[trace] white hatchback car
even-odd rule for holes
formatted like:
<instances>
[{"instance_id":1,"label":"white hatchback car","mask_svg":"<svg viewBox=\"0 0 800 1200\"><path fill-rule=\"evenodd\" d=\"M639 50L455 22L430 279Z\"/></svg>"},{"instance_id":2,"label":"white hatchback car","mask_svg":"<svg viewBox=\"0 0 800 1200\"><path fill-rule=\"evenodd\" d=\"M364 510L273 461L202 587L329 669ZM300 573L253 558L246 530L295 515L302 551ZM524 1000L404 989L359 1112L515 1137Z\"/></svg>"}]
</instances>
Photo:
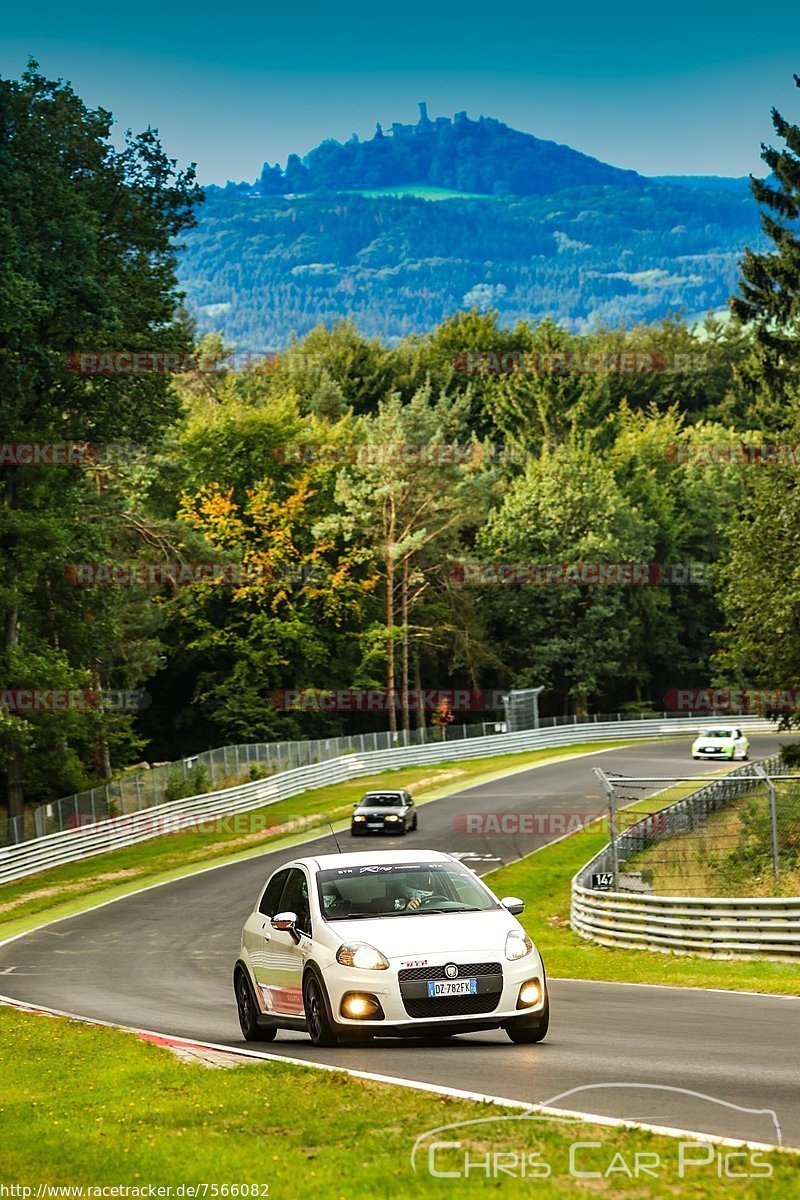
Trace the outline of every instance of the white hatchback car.
<instances>
[{"instance_id":1,"label":"white hatchback car","mask_svg":"<svg viewBox=\"0 0 800 1200\"><path fill-rule=\"evenodd\" d=\"M549 1005L544 968L539 953L514 915L523 912L523 901L510 897L500 900L460 860L440 851L391 851L303 857L273 873L243 929L241 951L234 970L234 988L241 1030L247 1040L273 1040L278 1028L307 1031L316 1046L331 1046L342 1036L366 1041L376 1035L435 1036L503 1027L514 1043L538 1042L547 1034Z\"/></svg>"},{"instance_id":2,"label":"white hatchback car","mask_svg":"<svg viewBox=\"0 0 800 1200\"><path fill-rule=\"evenodd\" d=\"M747 761L749 756L749 741L739 728L730 726L714 726L700 731L692 746L692 759L716 758Z\"/></svg>"}]
</instances>

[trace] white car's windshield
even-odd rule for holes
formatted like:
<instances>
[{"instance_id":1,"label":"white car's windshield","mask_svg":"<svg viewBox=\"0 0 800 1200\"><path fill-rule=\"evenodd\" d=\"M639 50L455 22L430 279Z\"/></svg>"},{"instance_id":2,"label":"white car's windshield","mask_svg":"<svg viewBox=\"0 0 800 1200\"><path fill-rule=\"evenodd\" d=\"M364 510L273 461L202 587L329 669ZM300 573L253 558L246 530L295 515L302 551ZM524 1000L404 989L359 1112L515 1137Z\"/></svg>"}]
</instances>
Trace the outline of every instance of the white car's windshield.
<instances>
[{"instance_id":1,"label":"white car's windshield","mask_svg":"<svg viewBox=\"0 0 800 1200\"><path fill-rule=\"evenodd\" d=\"M701 733L700 736L705 738L724 739L728 739L733 738L733 731L729 729L709 729Z\"/></svg>"},{"instance_id":2,"label":"white car's windshield","mask_svg":"<svg viewBox=\"0 0 800 1200\"><path fill-rule=\"evenodd\" d=\"M386 794L378 794L368 795L362 798L357 806L360 808L387 807L401 807L403 803L402 797L396 793L388 793Z\"/></svg>"},{"instance_id":3,"label":"white car's windshield","mask_svg":"<svg viewBox=\"0 0 800 1200\"><path fill-rule=\"evenodd\" d=\"M327 921L440 913L490 910L499 907L495 900L468 869L454 863L412 864L372 865L331 869L320 872L318 876L319 897L323 914Z\"/></svg>"}]
</instances>

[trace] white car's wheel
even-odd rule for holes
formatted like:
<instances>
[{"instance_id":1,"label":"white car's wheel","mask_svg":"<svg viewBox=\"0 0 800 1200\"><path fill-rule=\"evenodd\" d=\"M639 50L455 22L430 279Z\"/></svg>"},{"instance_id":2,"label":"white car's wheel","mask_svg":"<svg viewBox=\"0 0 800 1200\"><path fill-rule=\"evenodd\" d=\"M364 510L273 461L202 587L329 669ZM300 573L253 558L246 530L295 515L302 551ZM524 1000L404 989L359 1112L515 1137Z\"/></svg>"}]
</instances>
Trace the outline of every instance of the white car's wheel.
<instances>
[{"instance_id":1,"label":"white car's wheel","mask_svg":"<svg viewBox=\"0 0 800 1200\"><path fill-rule=\"evenodd\" d=\"M517 1044L532 1044L542 1041L548 1032L549 1024L549 995L545 1001L544 1008L535 1021L527 1020L512 1020L505 1025L506 1032L511 1041Z\"/></svg>"},{"instance_id":2,"label":"white car's wheel","mask_svg":"<svg viewBox=\"0 0 800 1200\"><path fill-rule=\"evenodd\" d=\"M313 972L309 969L303 982L303 1002L308 1032L312 1042L315 1046L322 1047L334 1046L337 1042L337 1036L330 1018L327 1000L322 985Z\"/></svg>"},{"instance_id":3,"label":"white car's wheel","mask_svg":"<svg viewBox=\"0 0 800 1200\"><path fill-rule=\"evenodd\" d=\"M246 971L240 967L235 974L234 987L239 1021L243 1036L248 1041L271 1041L275 1039L277 1032L277 1026L260 1026L257 1019L258 1011L254 995Z\"/></svg>"}]
</instances>

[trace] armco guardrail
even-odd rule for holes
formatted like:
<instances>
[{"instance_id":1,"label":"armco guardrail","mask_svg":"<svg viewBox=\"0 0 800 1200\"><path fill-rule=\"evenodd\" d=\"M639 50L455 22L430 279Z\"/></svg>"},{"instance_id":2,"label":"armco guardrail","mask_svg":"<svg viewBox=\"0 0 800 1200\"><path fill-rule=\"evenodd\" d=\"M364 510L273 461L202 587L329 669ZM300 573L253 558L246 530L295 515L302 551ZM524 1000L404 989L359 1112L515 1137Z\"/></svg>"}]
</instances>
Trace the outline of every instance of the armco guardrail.
<instances>
[{"instance_id":1,"label":"armco guardrail","mask_svg":"<svg viewBox=\"0 0 800 1200\"><path fill-rule=\"evenodd\" d=\"M573 889L572 926L580 935L611 947L654 950L712 958L761 957L787 959L800 957L800 898L682 898L620 893L596 893L589 901L581 889Z\"/></svg>"},{"instance_id":2,"label":"armco guardrail","mask_svg":"<svg viewBox=\"0 0 800 1200\"><path fill-rule=\"evenodd\" d=\"M727 958L756 956L794 959L800 956L800 898L724 897L683 897L591 889L591 874L610 871L612 861L610 844L592 859L576 875L572 881L571 926L579 935L610 947L658 950L663 952ZM658 813L656 820L651 814L630 827L617 840L617 855L620 866L632 855L663 837L699 826L707 815L765 782L755 771L753 763L725 775ZM759 764L768 772L778 769L777 758Z\"/></svg>"},{"instance_id":3,"label":"armco guardrail","mask_svg":"<svg viewBox=\"0 0 800 1200\"><path fill-rule=\"evenodd\" d=\"M334 784L389 769L499 755L575 744L622 740L655 739L689 732L708 723L708 719L680 718L572 725L417 746L345 755L333 760L291 770L252 783L151 807L126 816L106 819L75 829L48 835L16 845L0 848L0 884L37 872L197 825L215 818L265 807L314 788ZM739 726L749 732L769 732L772 727L762 718L737 718Z\"/></svg>"}]
</instances>

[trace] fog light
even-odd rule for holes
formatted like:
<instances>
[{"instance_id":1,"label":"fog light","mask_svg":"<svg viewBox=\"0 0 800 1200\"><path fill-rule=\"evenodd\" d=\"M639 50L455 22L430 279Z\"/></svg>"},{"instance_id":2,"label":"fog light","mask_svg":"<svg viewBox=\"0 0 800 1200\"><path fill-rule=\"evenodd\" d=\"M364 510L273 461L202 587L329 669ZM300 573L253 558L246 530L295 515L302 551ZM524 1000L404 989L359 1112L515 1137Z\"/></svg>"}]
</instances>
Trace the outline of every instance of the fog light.
<instances>
[{"instance_id":1,"label":"fog light","mask_svg":"<svg viewBox=\"0 0 800 1200\"><path fill-rule=\"evenodd\" d=\"M517 1003L517 1008L532 1007L540 1003L542 998L542 988L538 979L533 979L528 981L521 986Z\"/></svg>"},{"instance_id":2,"label":"fog light","mask_svg":"<svg viewBox=\"0 0 800 1200\"><path fill-rule=\"evenodd\" d=\"M369 995L356 993L347 993L342 999L340 1006L341 1015L351 1019L366 1019L374 1017L382 1018L383 1014L380 1004L375 997Z\"/></svg>"}]
</instances>

